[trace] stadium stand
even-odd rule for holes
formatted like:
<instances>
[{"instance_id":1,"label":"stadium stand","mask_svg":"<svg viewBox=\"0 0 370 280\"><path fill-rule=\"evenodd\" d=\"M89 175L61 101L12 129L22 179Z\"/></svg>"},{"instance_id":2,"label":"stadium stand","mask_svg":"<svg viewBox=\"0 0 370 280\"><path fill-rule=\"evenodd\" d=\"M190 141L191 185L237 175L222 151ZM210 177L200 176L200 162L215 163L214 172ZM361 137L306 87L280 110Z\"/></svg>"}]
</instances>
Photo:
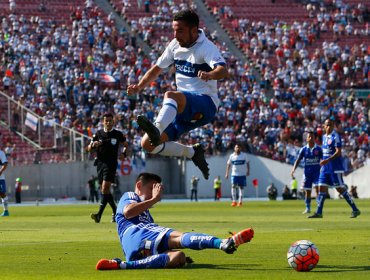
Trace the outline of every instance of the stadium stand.
<instances>
[{"instance_id":1,"label":"stadium stand","mask_svg":"<svg viewBox=\"0 0 370 280\"><path fill-rule=\"evenodd\" d=\"M354 26L350 36L345 29L334 36L334 22L338 9L328 4L322 6L285 0L278 5L266 0L260 1L253 0L239 1L205 1L211 11L251 60L244 64L234 57L223 42L217 42L227 60L232 79L221 82L219 92L223 102L213 123L193 131L181 139L185 143L208 142L208 154L213 155L228 152L237 141L250 152L289 163L293 162L298 148L304 144L305 128L316 130L318 142L321 134L321 124L326 117L334 116L340 125L339 130L343 133L347 171L361 166L369 155L369 100L365 91L357 91L369 87L370 48L369 43L369 23L365 5L359 6L360 1L340 1L358 7L354 16L349 16L349 8L339 8L347 12L343 18ZM110 0L111 5L131 24L132 32L139 34L152 48L151 53L144 53L134 40L130 30L120 30L115 27L113 16L105 14L90 1L65 1L62 6L59 1L16 1L16 8L10 13L9 1L0 0L2 14L1 51L5 59L0 68L2 90L42 117L90 136L99 128L99 116L108 109L117 114L118 127L128 135L136 153L141 154L139 142L141 133L135 121L136 115L145 114L152 120L157 113L164 91L175 88L171 72L165 73L136 99L128 98L125 92L126 84L138 80L156 59L172 36L171 27L171 13L188 5L184 1L158 2L148 1L149 12L143 1L128 1ZM2 132L10 142L16 144L17 164L32 162L26 156L36 154L36 149L26 144L15 134ZM42 162L65 160L66 150L50 150L40 152ZM326 25L319 25L320 18L328 19L327 31L321 31ZM105 76L115 79L113 83L104 81ZM217 41L217 31L208 35ZM261 79L256 76L252 69L258 69Z\"/></svg>"}]
</instances>

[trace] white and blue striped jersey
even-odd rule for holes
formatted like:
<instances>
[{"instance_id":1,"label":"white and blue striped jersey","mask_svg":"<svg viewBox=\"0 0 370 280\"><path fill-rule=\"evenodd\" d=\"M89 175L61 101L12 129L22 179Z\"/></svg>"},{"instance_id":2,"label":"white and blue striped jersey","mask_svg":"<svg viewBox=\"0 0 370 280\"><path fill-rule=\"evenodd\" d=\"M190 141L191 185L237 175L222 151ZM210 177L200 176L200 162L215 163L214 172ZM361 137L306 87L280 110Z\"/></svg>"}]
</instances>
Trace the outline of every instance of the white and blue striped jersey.
<instances>
[{"instance_id":1,"label":"white and blue striped jersey","mask_svg":"<svg viewBox=\"0 0 370 280\"><path fill-rule=\"evenodd\" d=\"M227 163L231 165L231 176L246 176L247 168L247 164L249 161L246 153L242 152L241 151L239 155L234 152L230 155L228 160Z\"/></svg>"},{"instance_id":2,"label":"white and blue striped jersey","mask_svg":"<svg viewBox=\"0 0 370 280\"><path fill-rule=\"evenodd\" d=\"M0 151L0 166L4 165L8 162L7 159L6 155L5 154L1 149ZM0 176L0 180L5 180L5 175L3 172Z\"/></svg>"},{"instance_id":3,"label":"white and blue striped jersey","mask_svg":"<svg viewBox=\"0 0 370 280\"><path fill-rule=\"evenodd\" d=\"M302 147L299 152L298 155L298 159L302 160L303 158L304 168L304 172L305 176L318 175L320 171L321 165L320 167L320 162L322 158L323 154L322 148L316 145L311 149L307 144L306 146Z\"/></svg>"},{"instance_id":4,"label":"white and blue striped jersey","mask_svg":"<svg viewBox=\"0 0 370 280\"><path fill-rule=\"evenodd\" d=\"M225 61L217 47L211 41L207 39L202 29L199 29L199 36L195 44L189 48L181 47L176 39L172 40L158 59L156 65L161 68L166 68L172 65L175 65L176 75L176 84L179 91L199 94L210 95L217 108L220 102L218 97L217 84L216 80L205 81L198 78L198 71L204 71L209 72L218 65L226 65Z\"/></svg>"},{"instance_id":5,"label":"white and blue striped jersey","mask_svg":"<svg viewBox=\"0 0 370 280\"><path fill-rule=\"evenodd\" d=\"M333 131L330 135L323 135L322 150L323 148L323 159L326 159L330 157L335 153L336 149L337 148L341 148L342 146L341 138L337 132ZM323 166L321 170L322 172L327 173L333 172L336 173L342 173L344 172L343 161L341 155L333 160L329 161L329 163Z\"/></svg>"}]
</instances>

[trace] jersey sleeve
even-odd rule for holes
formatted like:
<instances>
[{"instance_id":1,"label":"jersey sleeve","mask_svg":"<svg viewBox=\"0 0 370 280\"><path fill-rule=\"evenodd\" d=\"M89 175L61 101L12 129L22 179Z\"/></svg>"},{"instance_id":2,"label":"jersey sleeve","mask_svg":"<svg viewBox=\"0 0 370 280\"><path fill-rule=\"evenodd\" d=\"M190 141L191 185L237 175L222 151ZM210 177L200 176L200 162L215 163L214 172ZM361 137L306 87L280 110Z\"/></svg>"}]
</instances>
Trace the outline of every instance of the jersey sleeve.
<instances>
[{"instance_id":1,"label":"jersey sleeve","mask_svg":"<svg viewBox=\"0 0 370 280\"><path fill-rule=\"evenodd\" d=\"M204 59L207 64L212 68L214 68L219 65L221 65L225 66L227 64L219 51L219 50L214 44L210 42L210 43L206 50L204 54Z\"/></svg>"},{"instance_id":2,"label":"jersey sleeve","mask_svg":"<svg viewBox=\"0 0 370 280\"><path fill-rule=\"evenodd\" d=\"M305 147L302 147L299 151L298 153L297 160L300 159L298 160L302 160L304 156L304 151Z\"/></svg>"},{"instance_id":3,"label":"jersey sleeve","mask_svg":"<svg viewBox=\"0 0 370 280\"><path fill-rule=\"evenodd\" d=\"M126 142L126 137L124 136L122 132L120 132L119 142L122 143Z\"/></svg>"},{"instance_id":4,"label":"jersey sleeve","mask_svg":"<svg viewBox=\"0 0 370 280\"><path fill-rule=\"evenodd\" d=\"M335 147L337 148L341 148L342 146L342 142L340 137L338 133L335 133L334 144Z\"/></svg>"},{"instance_id":5,"label":"jersey sleeve","mask_svg":"<svg viewBox=\"0 0 370 280\"><path fill-rule=\"evenodd\" d=\"M174 54L172 50L173 48L174 42L175 44L174 39L166 48L164 52L162 54L158 59L156 63L157 66L163 69L166 68L167 68L173 64L174 62Z\"/></svg>"},{"instance_id":6,"label":"jersey sleeve","mask_svg":"<svg viewBox=\"0 0 370 280\"><path fill-rule=\"evenodd\" d=\"M133 203L137 203L140 202L140 198L135 194L137 193L131 192L126 192L121 198L118 204L117 208L117 212L122 214L123 215L124 210L126 206Z\"/></svg>"},{"instance_id":7,"label":"jersey sleeve","mask_svg":"<svg viewBox=\"0 0 370 280\"><path fill-rule=\"evenodd\" d=\"M4 152L2 151L0 151L0 164L2 165L8 162L7 159L7 158Z\"/></svg>"}]
</instances>

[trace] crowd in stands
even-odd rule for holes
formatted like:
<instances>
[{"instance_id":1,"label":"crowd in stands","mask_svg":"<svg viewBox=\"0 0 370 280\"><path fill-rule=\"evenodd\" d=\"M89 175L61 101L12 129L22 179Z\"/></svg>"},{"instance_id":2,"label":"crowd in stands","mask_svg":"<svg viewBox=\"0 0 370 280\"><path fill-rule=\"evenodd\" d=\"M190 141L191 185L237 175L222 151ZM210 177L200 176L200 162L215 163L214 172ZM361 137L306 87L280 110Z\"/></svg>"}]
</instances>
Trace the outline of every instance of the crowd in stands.
<instances>
[{"instance_id":1,"label":"crowd in stands","mask_svg":"<svg viewBox=\"0 0 370 280\"><path fill-rule=\"evenodd\" d=\"M334 118L343 137L343 153L348 171L369 163L370 156L369 141L369 106L367 98L358 98L355 91L356 87L369 88L370 49L369 40L357 45L342 47L333 40L309 53L305 46L310 45L310 33L317 39L319 24L295 22L291 24L281 22L270 23L240 21L237 29L244 34L240 39L242 48L248 51L250 61L243 63L231 54L225 44L217 43L228 63L230 78L219 83L219 93L222 103L213 123L190 132L181 139L184 143L193 144L197 142L206 142L208 155L224 154L232 149L235 143L240 143L250 152L292 164L299 148L305 144L305 133L309 128L316 132L318 145L321 139L323 121L329 117ZM70 25L61 25L54 21L44 20L40 17L27 18L15 12L1 18L0 41L0 74L2 78L2 90L47 120L75 129L89 136L101 127L100 118L105 111L115 111L118 126L127 136L137 154L141 154L140 139L142 134L135 121L138 114L144 114L152 121L159 110L164 92L176 89L172 69L162 75L138 96L126 96L127 84L137 82L156 60L171 37L153 36L157 29L170 30L171 13L187 6L183 2L180 6L169 5L168 1L161 1L153 19L140 19L131 23L136 32L153 47L151 53L144 53L130 32L116 29L113 14L105 15L88 0L84 7L71 7ZM334 11L327 10L329 17L335 18ZM339 81L344 81L339 85L346 90L337 91ZM366 33L360 36L369 37L368 23ZM210 36L217 41L217 35L213 32ZM341 16L340 20L346 20L347 16Z\"/></svg>"}]
</instances>

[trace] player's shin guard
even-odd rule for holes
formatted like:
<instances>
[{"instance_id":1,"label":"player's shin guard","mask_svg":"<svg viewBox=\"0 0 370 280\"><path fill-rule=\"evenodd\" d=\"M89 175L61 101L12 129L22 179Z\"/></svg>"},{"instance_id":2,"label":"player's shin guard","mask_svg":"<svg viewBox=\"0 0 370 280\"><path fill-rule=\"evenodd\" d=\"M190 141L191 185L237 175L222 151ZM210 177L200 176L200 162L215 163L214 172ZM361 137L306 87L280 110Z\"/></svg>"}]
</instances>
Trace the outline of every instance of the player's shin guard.
<instances>
[{"instance_id":1,"label":"player's shin guard","mask_svg":"<svg viewBox=\"0 0 370 280\"><path fill-rule=\"evenodd\" d=\"M187 146L177 142L169 141L164 143L163 143L155 148L151 153L155 154L159 154L163 156L168 156L181 157L186 156L184 157L190 158L194 155L194 151L192 146Z\"/></svg>"},{"instance_id":2,"label":"player's shin guard","mask_svg":"<svg viewBox=\"0 0 370 280\"><path fill-rule=\"evenodd\" d=\"M139 269L158 268L165 268L169 260L169 256L166 254L158 254L156 255L150 256L144 259L133 261L131 261L125 262L125 269Z\"/></svg>"},{"instance_id":3,"label":"player's shin guard","mask_svg":"<svg viewBox=\"0 0 370 280\"><path fill-rule=\"evenodd\" d=\"M349 191L346 191L342 193L343 199L344 197L347 202L351 207L353 211L358 211L358 209L355 203L351 197L350 196L348 192Z\"/></svg>"},{"instance_id":4,"label":"player's shin guard","mask_svg":"<svg viewBox=\"0 0 370 280\"><path fill-rule=\"evenodd\" d=\"M231 188L231 193L232 201L235 202L236 202L236 188L234 187Z\"/></svg>"},{"instance_id":5,"label":"player's shin guard","mask_svg":"<svg viewBox=\"0 0 370 280\"><path fill-rule=\"evenodd\" d=\"M177 114L178 106L177 102L173 99L171 98L167 98L165 99L164 100L163 105L159 112L159 113L155 121L155 125L158 129L161 134L168 126L168 125L172 123L175 118Z\"/></svg>"},{"instance_id":6,"label":"player's shin guard","mask_svg":"<svg viewBox=\"0 0 370 280\"><path fill-rule=\"evenodd\" d=\"M326 197L326 192L319 192L318 199L318 205L316 213L322 215L323 208Z\"/></svg>"},{"instance_id":7,"label":"player's shin guard","mask_svg":"<svg viewBox=\"0 0 370 280\"><path fill-rule=\"evenodd\" d=\"M311 210L311 198L307 198L306 196L305 200L306 208L307 210Z\"/></svg>"},{"instance_id":8,"label":"player's shin guard","mask_svg":"<svg viewBox=\"0 0 370 280\"><path fill-rule=\"evenodd\" d=\"M196 250L200 250L208 248L213 248L217 249L220 247L221 241L220 239L213 236L203 234L199 233L184 233L182 237L181 242L182 247L191 249Z\"/></svg>"},{"instance_id":9,"label":"player's shin guard","mask_svg":"<svg viewBox=\"0 0 370 280\"><path fill-rule=\"evenodd\" d=\"M4 211L7 211L8 209L8 196L4 196L6 197L2 198L2 200Z\"/></svg>"}]
</instances>

